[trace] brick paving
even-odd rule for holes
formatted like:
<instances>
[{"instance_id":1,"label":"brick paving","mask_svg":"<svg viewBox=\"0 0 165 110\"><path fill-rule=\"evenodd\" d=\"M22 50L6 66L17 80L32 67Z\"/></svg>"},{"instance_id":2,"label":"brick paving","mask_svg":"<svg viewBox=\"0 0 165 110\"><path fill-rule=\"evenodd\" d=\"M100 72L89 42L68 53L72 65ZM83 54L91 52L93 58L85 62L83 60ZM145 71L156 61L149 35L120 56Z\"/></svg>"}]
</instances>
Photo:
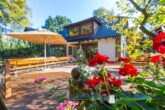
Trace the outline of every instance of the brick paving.
<instances>
[{"instance_id":1,"label":"brick paving","mask_svg":"<svg viewBox=\"0 0 165 110\"><path fill-rule=\"evenodd\" d=\"M33 81L37 78L40 77L46 77L47 79L46 83L45 81L45 86L48 88L50 88L56 85L56 86L60 86L62 87L62 91L68 92L69 88L69 85L68 80L71 76L71 70L77 65L73 65L69 66L55 67L51 69L47 69L43 71L38 71L26 73L18 74L18 77L14 77L14 75L11 80L12 92L12 97L4 101L9 109L10 110L57 110L57 108L58 104L56 100L52 98L46 98L44 94L48 89L36 89L36 87ZM118 64L112 64L105 67L112 72L114 77L118 77L118 68L121 66ZM128 90L128 87L129 85L125 83L123 83L122 87L126 90ZM68 99L68 95L67 93L67 97L64 98ZM124 79L122 76L121 79Z\"/></svg>"}]
</instances>

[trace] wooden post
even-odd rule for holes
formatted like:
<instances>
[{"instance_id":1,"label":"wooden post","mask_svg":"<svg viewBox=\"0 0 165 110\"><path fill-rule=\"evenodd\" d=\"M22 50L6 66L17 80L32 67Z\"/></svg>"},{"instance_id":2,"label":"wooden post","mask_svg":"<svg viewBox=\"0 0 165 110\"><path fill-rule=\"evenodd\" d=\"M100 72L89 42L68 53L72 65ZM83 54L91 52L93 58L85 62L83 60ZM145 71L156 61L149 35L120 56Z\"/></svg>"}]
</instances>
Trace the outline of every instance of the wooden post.
<instances>
[{"instance_id":1,"label":"wooden post","mask_svg":"<svg viewBox=\"0 0 165 110\"><path fill-rule=\"evenodd\" d=\"M66 55L68 58L69 54L69 47L67 43L66 45Z\"/></svg>"},{"instance_id":2,"label":"wooden post","mask_svg":"<svg viewBox=\"0 0 165 110\"><path fill-rule=\"evenodd\" d=\"M73 54L73 46L72 49L72 57L74 57Z\"/></svg>"},{"instance_id":3,"label":"wooden post","mask_svg":"<svg viewBox=\"0 0 165 110\"><path fill-rule=\"evenodd\" d=\"M6 99L10 97L11 95L11 89L10 80L11 80L10 77L11 79L10 68L10 60L5 60L5 97Z\"/></svg>"}]
</instances>

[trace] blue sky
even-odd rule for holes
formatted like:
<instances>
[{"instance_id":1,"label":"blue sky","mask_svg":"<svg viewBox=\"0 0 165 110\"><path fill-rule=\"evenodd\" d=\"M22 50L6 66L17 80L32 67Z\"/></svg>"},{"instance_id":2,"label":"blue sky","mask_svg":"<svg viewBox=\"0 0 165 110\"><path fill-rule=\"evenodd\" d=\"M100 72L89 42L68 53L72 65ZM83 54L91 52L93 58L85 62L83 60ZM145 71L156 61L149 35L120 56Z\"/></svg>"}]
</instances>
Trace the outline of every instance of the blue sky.
<instances>
[{"instance_id":1,"label":"blue sky","mask_svg":"<svg viewBox=\"0 0 165 110\"><path fill-rule=\"evenodd\" d=\"M41 26L43 26L45 22L45 21L48 17L49 16L55 17L57 15L65 16L71 19L73 23L93 16L93 10L97 9L101 7L103 7L109 10L113 8L115 4L115 0L27 0L27 4L29 8L30 7L32 11L32 15L30 18L30 22L32 23L31 27L39 29L41 29Z\"/></svg>"}]
</instances>

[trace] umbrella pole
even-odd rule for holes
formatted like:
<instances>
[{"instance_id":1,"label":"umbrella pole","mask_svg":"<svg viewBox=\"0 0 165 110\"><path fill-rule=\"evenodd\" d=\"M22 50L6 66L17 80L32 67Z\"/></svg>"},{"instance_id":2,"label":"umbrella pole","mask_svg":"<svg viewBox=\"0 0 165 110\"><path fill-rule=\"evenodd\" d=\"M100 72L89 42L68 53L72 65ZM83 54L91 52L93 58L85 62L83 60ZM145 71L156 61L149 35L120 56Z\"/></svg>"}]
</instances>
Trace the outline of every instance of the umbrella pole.
<instances>
[{"instance_id":1,"label":"umbrella pole","mask_svg":"<svg viewBox=\"0 0 165 110\"><path fill-rule=\"evenodd\" d=\"M45 65L45 69L46 67L46 42L44 42L44 53Z\"/></svg>"}]
</instances>

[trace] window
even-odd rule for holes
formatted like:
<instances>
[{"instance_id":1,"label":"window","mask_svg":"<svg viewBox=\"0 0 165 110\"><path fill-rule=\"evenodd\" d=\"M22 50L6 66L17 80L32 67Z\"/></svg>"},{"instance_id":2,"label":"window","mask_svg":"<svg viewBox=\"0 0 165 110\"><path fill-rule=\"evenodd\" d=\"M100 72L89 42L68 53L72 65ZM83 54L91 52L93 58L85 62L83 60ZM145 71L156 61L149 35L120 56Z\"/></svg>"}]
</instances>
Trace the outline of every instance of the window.
<instances>
[{"instance_id":1,"label":"window","mask_svg":"<svg viewBox=\"0 0 165 110\"><path fill-rule=\"evenodd\" d=\"M82 24L81 27L81 33L82 35L91 34L92 32L92 23L84 23L86 24Z\"/></svg>"},{"instance_id":2,"label":"window","mask_svg":"<svg viewBox=\"0 0 165 110\"><path fill-rule=\"evenodd\" d=\"M69 37L74 37L79 35L79 26L76 26L69 29Z\"/></svg>"}]
</instances>

